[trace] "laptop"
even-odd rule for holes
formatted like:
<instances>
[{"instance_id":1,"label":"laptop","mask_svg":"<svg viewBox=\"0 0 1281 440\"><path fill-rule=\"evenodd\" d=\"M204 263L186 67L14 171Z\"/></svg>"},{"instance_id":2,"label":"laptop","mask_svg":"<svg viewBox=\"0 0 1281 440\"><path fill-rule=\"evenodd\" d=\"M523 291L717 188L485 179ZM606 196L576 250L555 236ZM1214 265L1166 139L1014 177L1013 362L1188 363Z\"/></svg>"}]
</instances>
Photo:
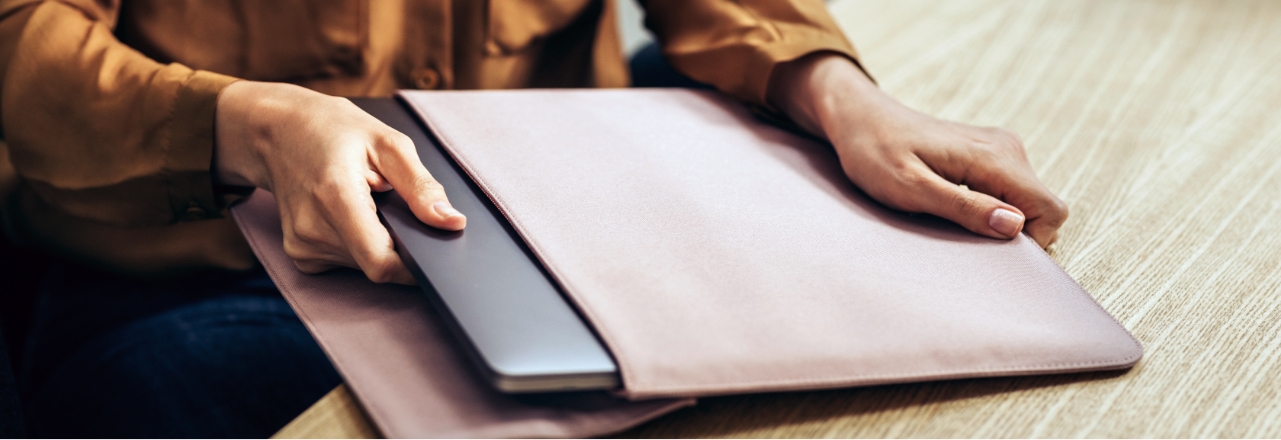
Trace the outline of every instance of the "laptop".
<instances>
[{"instance_id":1,"label":"laptop","mask_svg":"<svg viewBox=\"0 0 1281 440\"><path fill-rule=\"evenodd\" d=\"M405 201L392 191L375 195L379 216L392 235L398 253L415 277L422 290L483 378L498 391L509 393L539 393L614 389L620 387L618 368L607 349L493 203L440 146L434 136L399 100L351 99L357 106L413 139L422 162L445 189L453 206L469 218L465 231L445 231L428 226L415 218Z\"/></svg>"}]
</instances>

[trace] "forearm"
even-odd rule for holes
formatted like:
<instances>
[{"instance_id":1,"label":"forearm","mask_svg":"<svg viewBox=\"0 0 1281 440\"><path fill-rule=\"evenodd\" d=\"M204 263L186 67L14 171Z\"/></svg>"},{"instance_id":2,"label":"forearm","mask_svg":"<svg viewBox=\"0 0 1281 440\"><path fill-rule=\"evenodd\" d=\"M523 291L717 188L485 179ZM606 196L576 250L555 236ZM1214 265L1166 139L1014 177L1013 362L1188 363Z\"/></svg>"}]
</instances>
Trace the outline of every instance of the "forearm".
<instances>
[{"instance_id":1,"label":"forearm","mask_svg":"<svg viewBox=\"0 0 1281 440\"><path fill-rule=\"evenodd\" d=\"M209 170L213 139L213 114L216 95L230 78L177 65L158 63L116 40L107 24L90 19L86 12L58 2L42 2L21 13L5 17L4 42L11 50L6 59L0 113L14 169L24 184L51 205L72 216L119 226L158 226L186 220L199 220L217 216L222 206L214 195ZM30 15L19 29L8 27L9 21L25 12Z\"/></svg>"}]
</instances>

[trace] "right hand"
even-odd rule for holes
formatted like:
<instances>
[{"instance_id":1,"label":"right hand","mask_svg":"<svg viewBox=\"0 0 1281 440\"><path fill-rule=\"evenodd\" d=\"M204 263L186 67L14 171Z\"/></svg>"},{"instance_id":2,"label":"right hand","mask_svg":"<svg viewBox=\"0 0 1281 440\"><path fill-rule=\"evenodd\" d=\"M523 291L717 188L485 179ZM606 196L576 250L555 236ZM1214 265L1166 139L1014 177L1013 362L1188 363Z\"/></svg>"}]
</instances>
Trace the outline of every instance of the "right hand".
<instances>
[{"instance_id":1,"label":"right hand","mask_svg":"<svg viewBox=\"0 0 1281 440\"><path fill-rule=\"evenodd\" d=\"M214 175L223 184L259 187L274 193L281 215L285 250L302 272L316 273L339 267L360 268L373 282L415 284L413 277L397 255L391 237L378 218L371 192L396 189L421 221L444 230L461 230L467 219L450 205L442 187L422 165L411 139L369 115L349 101L288 84L239 81L226 87L217 100Z\"/></svg>"},{"instance_id":2,"label":"right hand","mask_svg":"<svg viewBox=\"0 0 1281 440\"><path fill-rule=\"evenodd\" d=\"M951 220L977 234L1009 240L1024 231L1043 248L1053 243L1068 215L1068 207L1039 181L1018 137L1005 129L977 127L939 119L908 108L881 90L849 59L829 53L818 53L779 66L773 74L769 100L784 110L798 125L832 142L846 176L866 193L887 206L904 211L927 213Z\"/></svg>"}]
</instances>

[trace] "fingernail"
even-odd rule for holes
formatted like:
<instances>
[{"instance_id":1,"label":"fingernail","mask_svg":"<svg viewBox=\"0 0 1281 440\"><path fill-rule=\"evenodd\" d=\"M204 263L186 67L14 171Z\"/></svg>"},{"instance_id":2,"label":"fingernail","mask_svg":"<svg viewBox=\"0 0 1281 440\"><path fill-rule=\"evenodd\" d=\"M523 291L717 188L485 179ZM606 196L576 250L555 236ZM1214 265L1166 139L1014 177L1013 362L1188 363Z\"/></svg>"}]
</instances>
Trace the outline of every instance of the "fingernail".
<instances>
[{"instance_id":1,"label":"fingernail","mask_svg":"<svg viewBox=\"0 0 1281 440\"><path fill-rule=\"evenodd\" d=\"M464 215L458 211L454 208L446 201L436 202L433 206L434 210L440 215L445 218L460 217Z\"/></svg>"},{"instance_id":2,"label":"fingernail","mask_svg":"<svg viewBox=\"0 0 1281 440\"><path fill-rule=\"evenodd\" d=\"M989 218L989 226L996 231L1010 238L1015 237L1020 231L1026 218L1021 215L1007 209L999 208L992 212Z\"/></svg>"}]
</instances>

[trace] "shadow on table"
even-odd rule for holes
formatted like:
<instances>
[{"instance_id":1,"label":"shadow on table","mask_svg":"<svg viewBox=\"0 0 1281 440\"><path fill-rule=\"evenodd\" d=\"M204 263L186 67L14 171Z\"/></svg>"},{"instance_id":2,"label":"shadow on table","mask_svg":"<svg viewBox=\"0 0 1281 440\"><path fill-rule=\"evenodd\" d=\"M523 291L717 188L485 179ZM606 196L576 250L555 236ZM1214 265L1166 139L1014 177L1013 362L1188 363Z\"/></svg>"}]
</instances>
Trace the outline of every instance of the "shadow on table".
<instances>
[{"instance_id":1,"label":"shadow on table","mask_svg":"<svg viewBox=\"0 0 1281 440\"><path fill-rule=\"evenodd\" d=\"M618 437L723 437L741 433L808 422L888 411L913 406L921 406L999 394L1098 380L1112 379L1128 374L1128 370L1040 376L971 379L814 391L712 397L700 399L696 406L683 409L649 423L619 434Z\"/></svg>"}]
</instances>

